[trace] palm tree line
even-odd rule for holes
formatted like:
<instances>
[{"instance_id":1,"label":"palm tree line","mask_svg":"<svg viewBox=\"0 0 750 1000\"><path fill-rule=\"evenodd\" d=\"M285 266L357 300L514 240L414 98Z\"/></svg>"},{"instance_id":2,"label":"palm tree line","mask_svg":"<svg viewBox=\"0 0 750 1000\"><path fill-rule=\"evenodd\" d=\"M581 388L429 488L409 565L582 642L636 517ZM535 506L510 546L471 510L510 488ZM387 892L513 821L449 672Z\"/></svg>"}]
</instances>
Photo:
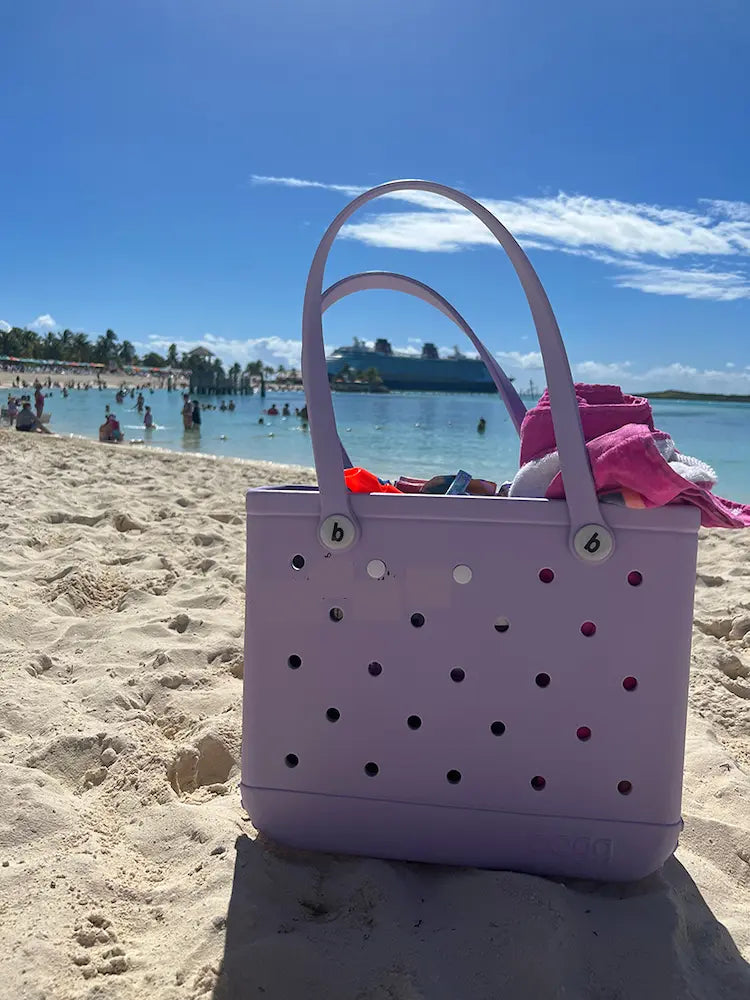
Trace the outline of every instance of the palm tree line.
<instances>
[{"instance_id":1,"label":"palm tree line","mask_svg":"<svg viewBox=\"0 0 750 1000\"><path fill-rule=\"evenodd\" d=\"M275 368L259 360L249 362L244 368L236 362L226 370L218 357L205 358L190 352L179 352L175 344L170 344L165 356L151 350L140 357L131 341L125 339L120 341L115 331L109 329L93 341L87 334L66 329L58 333L52 331L42 334L29 328L13 327L7 331L0 330L0 356L12 358L101 364L120 367L141 366L149 368L169 368L197 373L209 373L219 379L239 380L242 375L258 377L266 381L285 383L300 383L300 377L297 368L286 369L282 364Z\"/></svg>"}]
</instances>

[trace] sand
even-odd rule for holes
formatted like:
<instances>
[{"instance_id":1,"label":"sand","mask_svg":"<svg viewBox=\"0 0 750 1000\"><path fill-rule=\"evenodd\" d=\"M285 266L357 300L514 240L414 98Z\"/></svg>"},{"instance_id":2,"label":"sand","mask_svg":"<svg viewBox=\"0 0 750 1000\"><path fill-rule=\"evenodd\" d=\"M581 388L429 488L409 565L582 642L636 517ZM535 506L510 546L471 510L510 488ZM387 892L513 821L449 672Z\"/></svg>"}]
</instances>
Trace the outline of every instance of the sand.
<instances>
[{"instance_id":1,"label":"sand","mask_svg":"<svg viewBox=\"0 0 750 1000\"><path fill-rule=\"evenodd\" d=\"M3 487L0 497L0 878L0 997L15 1000L259 998L266 1000L580 1000L746 999L750 994L750 561L750 532L702 532L696 602L693 668L684 798L685 829L678 854L662 871L632 886L558 881L511 873L451 869L290 851L259 837L238 801L244 566L244 491L256 483L313 480L311 471L5 432L0 432Z\"/></svg>"},{"instance_id":2,"label":"sand","mask_svg":"<svg viewBox=\"0 0 750 1000\"><path fill-rule=\"evenodd\" d=\"M19 393L29 391L16 385L15 378L20 375L21 380L26 382L28 387L32 388L37 380L42 383L45 392L57 392L56 383L68 385L77 384L96 386L96 376L90 372L80 372L72 370L63 373L57 372L35 372L30 370L24 373L0 370L0 389L7 390L15 389ZM109 389L115 390L121 386L150 385L157 387L164 381L157 376L135 375L128 375L123 372L101 372L100 377ZM47 386L48 377L52 379L53 384L51 390ZM177 383L179 387L185 384L185 379L180 379Z\"/></svg>"}]
</instances>

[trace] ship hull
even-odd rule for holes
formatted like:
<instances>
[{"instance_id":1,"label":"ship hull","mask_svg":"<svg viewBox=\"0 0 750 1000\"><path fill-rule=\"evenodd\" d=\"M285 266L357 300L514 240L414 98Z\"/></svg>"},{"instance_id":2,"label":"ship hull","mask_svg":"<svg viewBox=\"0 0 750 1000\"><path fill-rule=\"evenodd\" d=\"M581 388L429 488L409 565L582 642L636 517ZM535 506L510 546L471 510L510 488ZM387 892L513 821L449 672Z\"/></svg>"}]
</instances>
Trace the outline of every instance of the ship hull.
<instances>
[{"instance_id":1,"label":"ship hull","mask_svg":"<svg viewBox=\"0 0 750 1000\"><path fill-rule=\"evenodd\" d=\"M347 348L338 351L326 360L329 379L337 376L345 366L350 370L365 371L371 368L376 369L384 385L392 391L420 391L466 393L490 393L496 390L483 362L468 358L429 359L399 355L387 355L372 351Z\"/></svg>"}]
</instances>

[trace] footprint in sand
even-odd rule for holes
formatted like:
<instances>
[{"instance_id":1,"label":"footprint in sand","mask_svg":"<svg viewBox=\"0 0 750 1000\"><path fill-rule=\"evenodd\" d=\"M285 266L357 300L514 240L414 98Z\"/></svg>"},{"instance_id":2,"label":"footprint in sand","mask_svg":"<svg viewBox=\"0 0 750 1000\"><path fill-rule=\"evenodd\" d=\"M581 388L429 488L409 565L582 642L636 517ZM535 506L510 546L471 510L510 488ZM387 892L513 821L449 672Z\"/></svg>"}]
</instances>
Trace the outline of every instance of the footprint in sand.
<instances>
[{"instance_id":1,"label":"footprint in sand","mask_svg":"<svg viewBox=\"0 0 750 1000\"><path fill-rule=\"evenodd\" d=\"M101 912L93 911L75 925L73 937L79 948L72 957L73 964L81 968L84 979L90 979L100 975L115 975L125 973L131 965L124 948L117 943L118 939L110 920Z\"/></svg>"},{"instance_id":2,"label":"footprint in sand","mask_svg":"<svg viewBox=\"0 0 750 1000\"><path fill-rule=\"evenodd\" d=\"M200 788L223 794L226 790L225 783L237 762L221 736L215 733L207 733L193 746L185 747L178 752L168 769L167 776L175 792L181 797L188 795Z\"/></svg>"}]
</instances>

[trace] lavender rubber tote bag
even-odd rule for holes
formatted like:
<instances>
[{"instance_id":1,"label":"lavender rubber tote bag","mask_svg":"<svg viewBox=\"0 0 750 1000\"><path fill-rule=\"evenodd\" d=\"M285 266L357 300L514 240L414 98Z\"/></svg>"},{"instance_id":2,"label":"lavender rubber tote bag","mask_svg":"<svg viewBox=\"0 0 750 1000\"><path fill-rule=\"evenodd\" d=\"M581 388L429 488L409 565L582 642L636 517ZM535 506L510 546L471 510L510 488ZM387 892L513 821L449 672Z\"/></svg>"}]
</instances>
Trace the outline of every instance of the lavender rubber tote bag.
<instances>
[{"instance_id":1,"label":"lavender rubber tote bag","mask_svg":"<svg viewBox=\"0 0 750 1000\"><path fill-rule=\"evenodd\" d=\"M676 846L679 828L698 510L685 506L638 510L597 502L567 358L547 297L526 256L505 228L483 206L451 188L422 181L395 181L356 197L333 221L315 253L304 300L302 365L319 488L293 487L253 490L247 496L247 588L242 801L257 828L287 845L320 850L601 879L634 880L659 868ZM437 193L470 210L490 230L509 256L529 302L543 357L567 499L560 501L461 496L349 494L343 476L348 459L337 437L323 346L322 309L358 287L396 287L432 302L462 326L476 344L518 428L524 407L496 364L459 315L429 288L398 275L359 275L323 291L325 261L337 232L357 208L376 197L407 189Z\"/></svg>"}]
</instances>

